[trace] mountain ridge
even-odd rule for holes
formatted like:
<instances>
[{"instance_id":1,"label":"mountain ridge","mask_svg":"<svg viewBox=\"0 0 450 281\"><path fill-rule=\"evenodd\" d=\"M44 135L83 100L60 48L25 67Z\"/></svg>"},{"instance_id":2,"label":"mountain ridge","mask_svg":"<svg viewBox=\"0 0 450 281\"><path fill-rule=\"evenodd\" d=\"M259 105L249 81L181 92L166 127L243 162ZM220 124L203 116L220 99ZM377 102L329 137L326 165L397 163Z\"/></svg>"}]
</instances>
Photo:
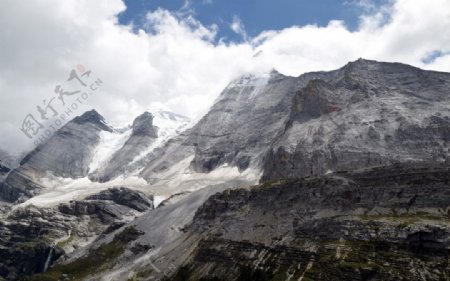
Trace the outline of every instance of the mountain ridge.
<instances>
[{"instance_id":1,"label":"mountain ridge","mask_svg":"<svg viewBox=\"0 0 450 281\"><path fill-rule=\"evenodd\" d=\"M450 277L445 260L449 255L450 227L448 223L450 209L448 170L450 150L450 73L428 71L397 63L386 63L361 59L332 71L314 72L292 77L273 72L267 75L247 75L233 81L225 88L207 114L190 128L182 117L172 116L176 125L167 130L154 124L158 112L141 114L144 127L134 135L149 142L139 148L139 144L129 146L137 149L113 158L133 135L133 127L121 133L103 130L97 114L91 112L75 125L87 124L96 145L88 141L81 151L93 158L103 153L97 166L80 165L84 190L92 193L79 193L80 186L62 185L51 188L65 194L63 201L37 216L45 220L45 225L36 225L36 232L54 226L57 231L51 232L51 240L67 239L67 230L86 235L69 242L76 250L62 255L48 273L30 279L67 275L76 279L115 280L145 280L151 277L173 280L220 280L227 273L230 280L253 280L265 276L270 280L304 279L323 280L362 280L369 276L375 280L394 280L399 274L413 280L425 275L430 281ZM9 196L36 202L52 194L42 186L34 187L39 177L19 176L24 167L11 171L1 191ZM27 204L0 208L7 223L0 225L0 232L11 233L9 222L20 214L44 209ZM91 181L85 176L112 160L118 165L104 182ZM135 212L118 204L132 192L144 212ZM58 227L67 214L81 220L83 224ZM98 267L87 266L76 273L69 269L94 259ZM108 142L108 136L114 136L114 145L96 154L96 149ZM98 232L84 231L83 227L90 219ZM117 179L140 180L119 186ZM402 268L411 263L418 271L406 272ZM112 248L115 254L104 259L103 251ZM42 254L42 245L33 249ZM15 252L19 258L27 252ZM19 239L32 239L24 234ZM29 193L20 198L22 190ZM167 198L159 208L157 203ZM91 242L82 244L85 238ZM391 264L383 264L383 258Z\"/></svg>"}]
</instances>

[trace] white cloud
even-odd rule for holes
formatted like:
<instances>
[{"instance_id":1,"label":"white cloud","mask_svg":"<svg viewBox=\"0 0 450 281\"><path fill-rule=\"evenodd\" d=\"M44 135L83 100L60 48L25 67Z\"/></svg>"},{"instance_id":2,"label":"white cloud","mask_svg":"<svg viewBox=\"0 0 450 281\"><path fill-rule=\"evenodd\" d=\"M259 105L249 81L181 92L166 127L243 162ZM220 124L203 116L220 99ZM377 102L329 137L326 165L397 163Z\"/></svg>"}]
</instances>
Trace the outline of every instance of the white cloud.
<instances>
[{"instance_id":1,"label":"white cloud","mask_svg":"<svg viewBox=\"0 0 450 281\"><path fill-rule=\"evenodd\" d=\"M239 17L235 15L233 18L232 22L230 25L230 29L231 27L232 31L239 35L247 42L248 36L244 25Z\"/></svg>"},{"instance_id":2,"label":"white cloud","mask_svg":"<svg viewBox=\"0 0 450 281\"><path fill-rule=\"evenodd\" d=\"M255 38L248 38L240 18L235 18L231 27L247 40L242 43L214 43L218 26L204 26L189 13L175 15L160 9L147 14L146 31L132 32L132 27L117 25L117 15L126 8L120 0L69 0L63 1L53 0L31 1L4 0L0 3L0 89L0 128L2 135L0 147L12 151L17 151L31 144L19 130L22 120L29 111L37 115L36 106L54 96L53 89L67 79L70 69L79 64L83 64L93 71L93 75L102 79L104 85L75 113L80 114L86 109L95 108L109 120L118 124L125 124L150 106L159 105L176 112L198 118L204 113L229 81L245 72L275 68L284 74L295 75L310 71L335 69L359 57L388 61L398 61L429 69L450 71L450 2L446 0L398 0L389 5L363 14L359 28L352 32L341 21L331 21L325 28L313 25L292 27L277 31L266 31ZM427 65L421 61L435 51L444 54ZM259 50L261 55L252 57Z\"/></svg>"}]
</instances>

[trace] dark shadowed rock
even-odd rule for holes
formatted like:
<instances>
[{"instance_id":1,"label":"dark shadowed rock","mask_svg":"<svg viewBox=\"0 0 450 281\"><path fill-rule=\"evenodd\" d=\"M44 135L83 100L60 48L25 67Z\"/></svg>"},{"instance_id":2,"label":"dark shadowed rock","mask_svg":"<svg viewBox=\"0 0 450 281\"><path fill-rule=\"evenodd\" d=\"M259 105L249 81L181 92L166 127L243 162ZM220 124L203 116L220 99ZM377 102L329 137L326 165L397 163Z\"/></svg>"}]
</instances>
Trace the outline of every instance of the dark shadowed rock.
<instances>
[{"instance_id":1,"label":"dark shadowed rock","mask_svg":"<svg viewBox=\"0 0 450 281\"><path fill-rule=\"evenodd\" d=\"M428 280L447 280L450 276L448 262L450 255L450 227L448 223L450 209L450 167L430 164L420 166L408 164L332 174L327 176L269 182L260 186L247 189L229 190L212 196L196 213L191 231L199 231L205 234L185 266L189 268L190 280L218 277L214 280L254 280L263 274L270 280L287 280L290 276L297 280L302 276L311 280L395 280L399 277L410 280L419 280L423 275ZM410 270L413 264L417 270ZM244 275L251 279L242 279Z\"/></svg>"},{"instance_id":2,"label":"dark shadowed rock","mask_svg":"<svg viewBox=\"0 0 450 281\"><path fill-rule=\"evenodd\" d=\"M3 276L7 280L21 280L28 275L42 272L48 257L50 265L59 258L83 245L88 241L102 237L118 229L146 211L153 209L153 204L152 200L139 192L124 188L111 188L82 200L75 200L68 203L59 204L56 208L39 208L31 205L11 210L7 208L1 209L0 232L0 280ZM50 242L55 240L60 241L55 245Z\"/></svg>"},{"instance_id":3,"label":"dark shadowed rock","mask_svg":"<svg viewBox=\"0 0 450 281\"><path fill-rule=\"evenodd\" d=\"M132 127L132 136L141 136L146 137L144 136L155 138L157 137L157 129L153 126L152 121L153 123L153 117L151 113L147 112L145 112L134 120Z\"/></svg>"},{"instance_id":4,"label":"dark shadowed rock","mask_svg":"<svg viewBox=\"0 0 450 281\"><path fill-rule=\"evenodd\" d=\"M129 207L138 211L143 212L148 210L153 209L153 198L149 198L142 193L137 191L122 187L117 187L115 188L111 188L94 195L88 196L85 200L108 200L112 201L117 204Z\"/></svg>"},{"instance_id":5,"label":"dark shadowed rock","mask_svg":"<svg viewBox=\"0 0 450 281\"><path fill-rule=\"evenodd\" d=\"M0 198L8 202L23 202L28 199L38 194L43 187L39 184L33 181L28 175L21 173L21 169L17 169L8 174L7 178L4 182L0 184Z\"/></svg>"}]
</instances>

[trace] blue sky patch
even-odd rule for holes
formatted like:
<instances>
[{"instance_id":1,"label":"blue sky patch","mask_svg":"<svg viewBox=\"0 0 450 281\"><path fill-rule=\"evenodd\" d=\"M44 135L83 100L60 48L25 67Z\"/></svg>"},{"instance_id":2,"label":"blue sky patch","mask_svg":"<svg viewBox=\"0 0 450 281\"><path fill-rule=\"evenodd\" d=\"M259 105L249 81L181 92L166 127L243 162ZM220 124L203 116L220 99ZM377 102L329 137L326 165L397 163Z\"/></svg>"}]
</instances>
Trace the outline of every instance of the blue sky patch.
<instances>
[{"instance_id":1,"label":"blue sky patch","mask_svg":"<svg viewBox=\"0 0 450 281\"><path fill-rule=\"evenodd\" d=\"M364 13L370 13L375 8L388 2L388 0L362 1L352 0L277 0L192 0L187 2L183 0L125 0L127 10L119 15L119 23L124 24L134 23L136 29L143 28L146 14L159 8L165 9L177 14L191 14L205 26L209 26L214 24L218 26L217 40L238 42L244 39L242 34L237 33L230 27L234 19L239 19L245 28L246 34L251 38L266 30L280 30L287 27L314 24L321 26L326 26L330 20L342 20L350 30L355 30L358 25L360 16Z\"/></svg>"},{"instance_id":2,"label":"blue sky patch","mask_svg":"<svg viewBox=\"0 0 450 281\"><path fill-rule=\"evenodd\" d=\"M447 53L444 52L440 50L434 50L428 54L421 60L424 64L428 64L432 63L438 58L446 55Z\"/></svg>"}]
</instances>

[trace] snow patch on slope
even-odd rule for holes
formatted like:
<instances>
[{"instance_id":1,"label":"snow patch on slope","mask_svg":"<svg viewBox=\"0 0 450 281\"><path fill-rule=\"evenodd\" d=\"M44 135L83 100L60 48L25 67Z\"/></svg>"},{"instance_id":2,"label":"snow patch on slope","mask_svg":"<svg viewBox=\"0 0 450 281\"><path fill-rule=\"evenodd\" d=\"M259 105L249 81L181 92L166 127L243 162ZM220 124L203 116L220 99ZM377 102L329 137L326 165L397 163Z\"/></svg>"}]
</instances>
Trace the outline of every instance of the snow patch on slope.
<instances>
[{"instance_id":1,"label":"snow patch on slope","mask_svg":"<svg viewBox=\"0 0 450 281\"><path fill-rule=\"evenodd\" d=\"M219 167L209 173L199 173L192 170L190 165L195 155L191 155L183 160L165 170L153 175L153 178L148 181L138 176L142 167L137 163L136 168L108 182L95 182L86 177L79 179L63 178L48 174L38 181L45 187L40 194L17 206L34 205L47 207L74 200L78 200L112 187L123 186L143 192L148 195L153 195L155 199L155 205L159 205L163 201L173 195L182 192L192 192L213 185L235 182L246 185L256 184L262 175L261 171L249 168L240 173L238 168L225 165ZM189 118L166 111L159 110L154 113L153 124L159 128L157 139L137 156L130 165L151 154L156 148L163 146L166 142L191 126L192 122ZM128 129L124 131L102 132L100 136L100 141L94 152L93 160L90 165L90 172L97 170L108 163L114 153L120 149L129 138L132 130Z\"/></svg>"},{"instance_id":2,"label":"snow patch on slope","mask_svg":"<svg viewBox=\"0 0 450 281\"><path fill-rule=\"evenodd\" d=\"M190 164L194 156L190 156L173 166L167 170L156 175L153 184L149 184L142 178L135 176L121 176L108 182L101 183L92 181L87 177L79 179L63 178L49 174L39 182L46 187L42 193L14 207L20 207L31 205L45 207L54 206L60 203L67 202L73 200L80 200L90 195L94 194L112 187L123 186L140 191L148 195L151 194L155 197L155 207L172 195L182 192L191 192L199 190L208 186L227 183L227 182L238 181L246 185L252 185L257 183L261 176L261 171L250 168L240 173L238 168L225 165L219 167L209 173L199 173L195 172L190 169Z\"/></svg>"},{"instance_id":3,"label":"snow patch on slope","mask_svg":"<svg viewBox=\"0 0 450 281\"><path fill-rule=\"evenodd\" d=\"M256 74L248 74L241 77L231 82L218 97L215 101L214 104L221 100L227 96L227 92L232 91L239 91L238 96L242 96L244 93L248 92L248 99L253 99L264 90L265 86L267 85L271 75L270 73L258 73Z\"/></svg>"},{"instance_id":4,"label":"snow patch on slope","mask_svg":"<svg viewBox=\"0 0 450 281\"><path fill-rule=\"evenodd\" d=\"M89 174L97 170L101 167L107 164L110 159L115 152L119 150L123 146L130 136L131 132L131 129L129 129L121 133L117 131L109 132L103 130L100 134L100 139L99 143L94 152L94 155L89 167Z\"/></svg>"},{"instance_id":5,"label":"snow patch on slope","mask_svg":"<svg viewBox=\"0 0 450 281\"><path fill-rule=\"evenodd\" d=\"M128 178L119 177L111 181L103 183L93 182L87 177L79 179L64 178L51 175L47 175L47 177L41 179L40 182L46 187L42 193L32 198L21 204L14 206L17 207L31 205L46 207L73 200L78 200L83 199L88 196L94 194L112 187L122 186L126 186L130 188L139 190L144 188L147 184L146 181L141 178L135 177L126 177Z\"/></svg>"},{"instance_id":6,"label":"snow patch on slope","mask_svg":"<svg viewBox=\"0 0 450 281\"><path fill-rule=\"evenodd\" d=\"M139 154L131 163L132 164L137 162L152 152L157 148L163 146L166 142L180 133L193 125L193 122L187 117L174 113L167 111L161 110L157 110L153 111L149 110L149 112L153 112L153 125L158 127L158 138L148 147Z\"/></svg>"},{"instance_id":7,"label":"snow patch on slope","mask_svg":"<svg viewBox=\"0 0 450 281\"><path fill-rule=\"evenodd\" d=\"M179 162L165 171L159 173L154 175L151 180L152 184L147 187L151 192L160 196L169 197L174 194L181 192L192 192L211 185L221 184L230 181L239 181L244 182L249 185L256 184L261 177L262 173L260 170L249 168L242 172L241 173L237 167L233 167L225 164L208 173L199 173L194 171L190 168L190 164L195 157L192 155Z\"/></svg>"},{"instance_id":8,"label":"snow patch on slope","mask_svg":"<svg viewBox=\"0 0 450 281\"><path fill-rule=\"evenodd\" d=\"M267 84L269 80L270 76L269 74L264 74L254 78L252 85L253 89L249 96L249 99L253 99L254 98L260 93L261 93L264 88Z\"/></svg>"}]
</instances>

